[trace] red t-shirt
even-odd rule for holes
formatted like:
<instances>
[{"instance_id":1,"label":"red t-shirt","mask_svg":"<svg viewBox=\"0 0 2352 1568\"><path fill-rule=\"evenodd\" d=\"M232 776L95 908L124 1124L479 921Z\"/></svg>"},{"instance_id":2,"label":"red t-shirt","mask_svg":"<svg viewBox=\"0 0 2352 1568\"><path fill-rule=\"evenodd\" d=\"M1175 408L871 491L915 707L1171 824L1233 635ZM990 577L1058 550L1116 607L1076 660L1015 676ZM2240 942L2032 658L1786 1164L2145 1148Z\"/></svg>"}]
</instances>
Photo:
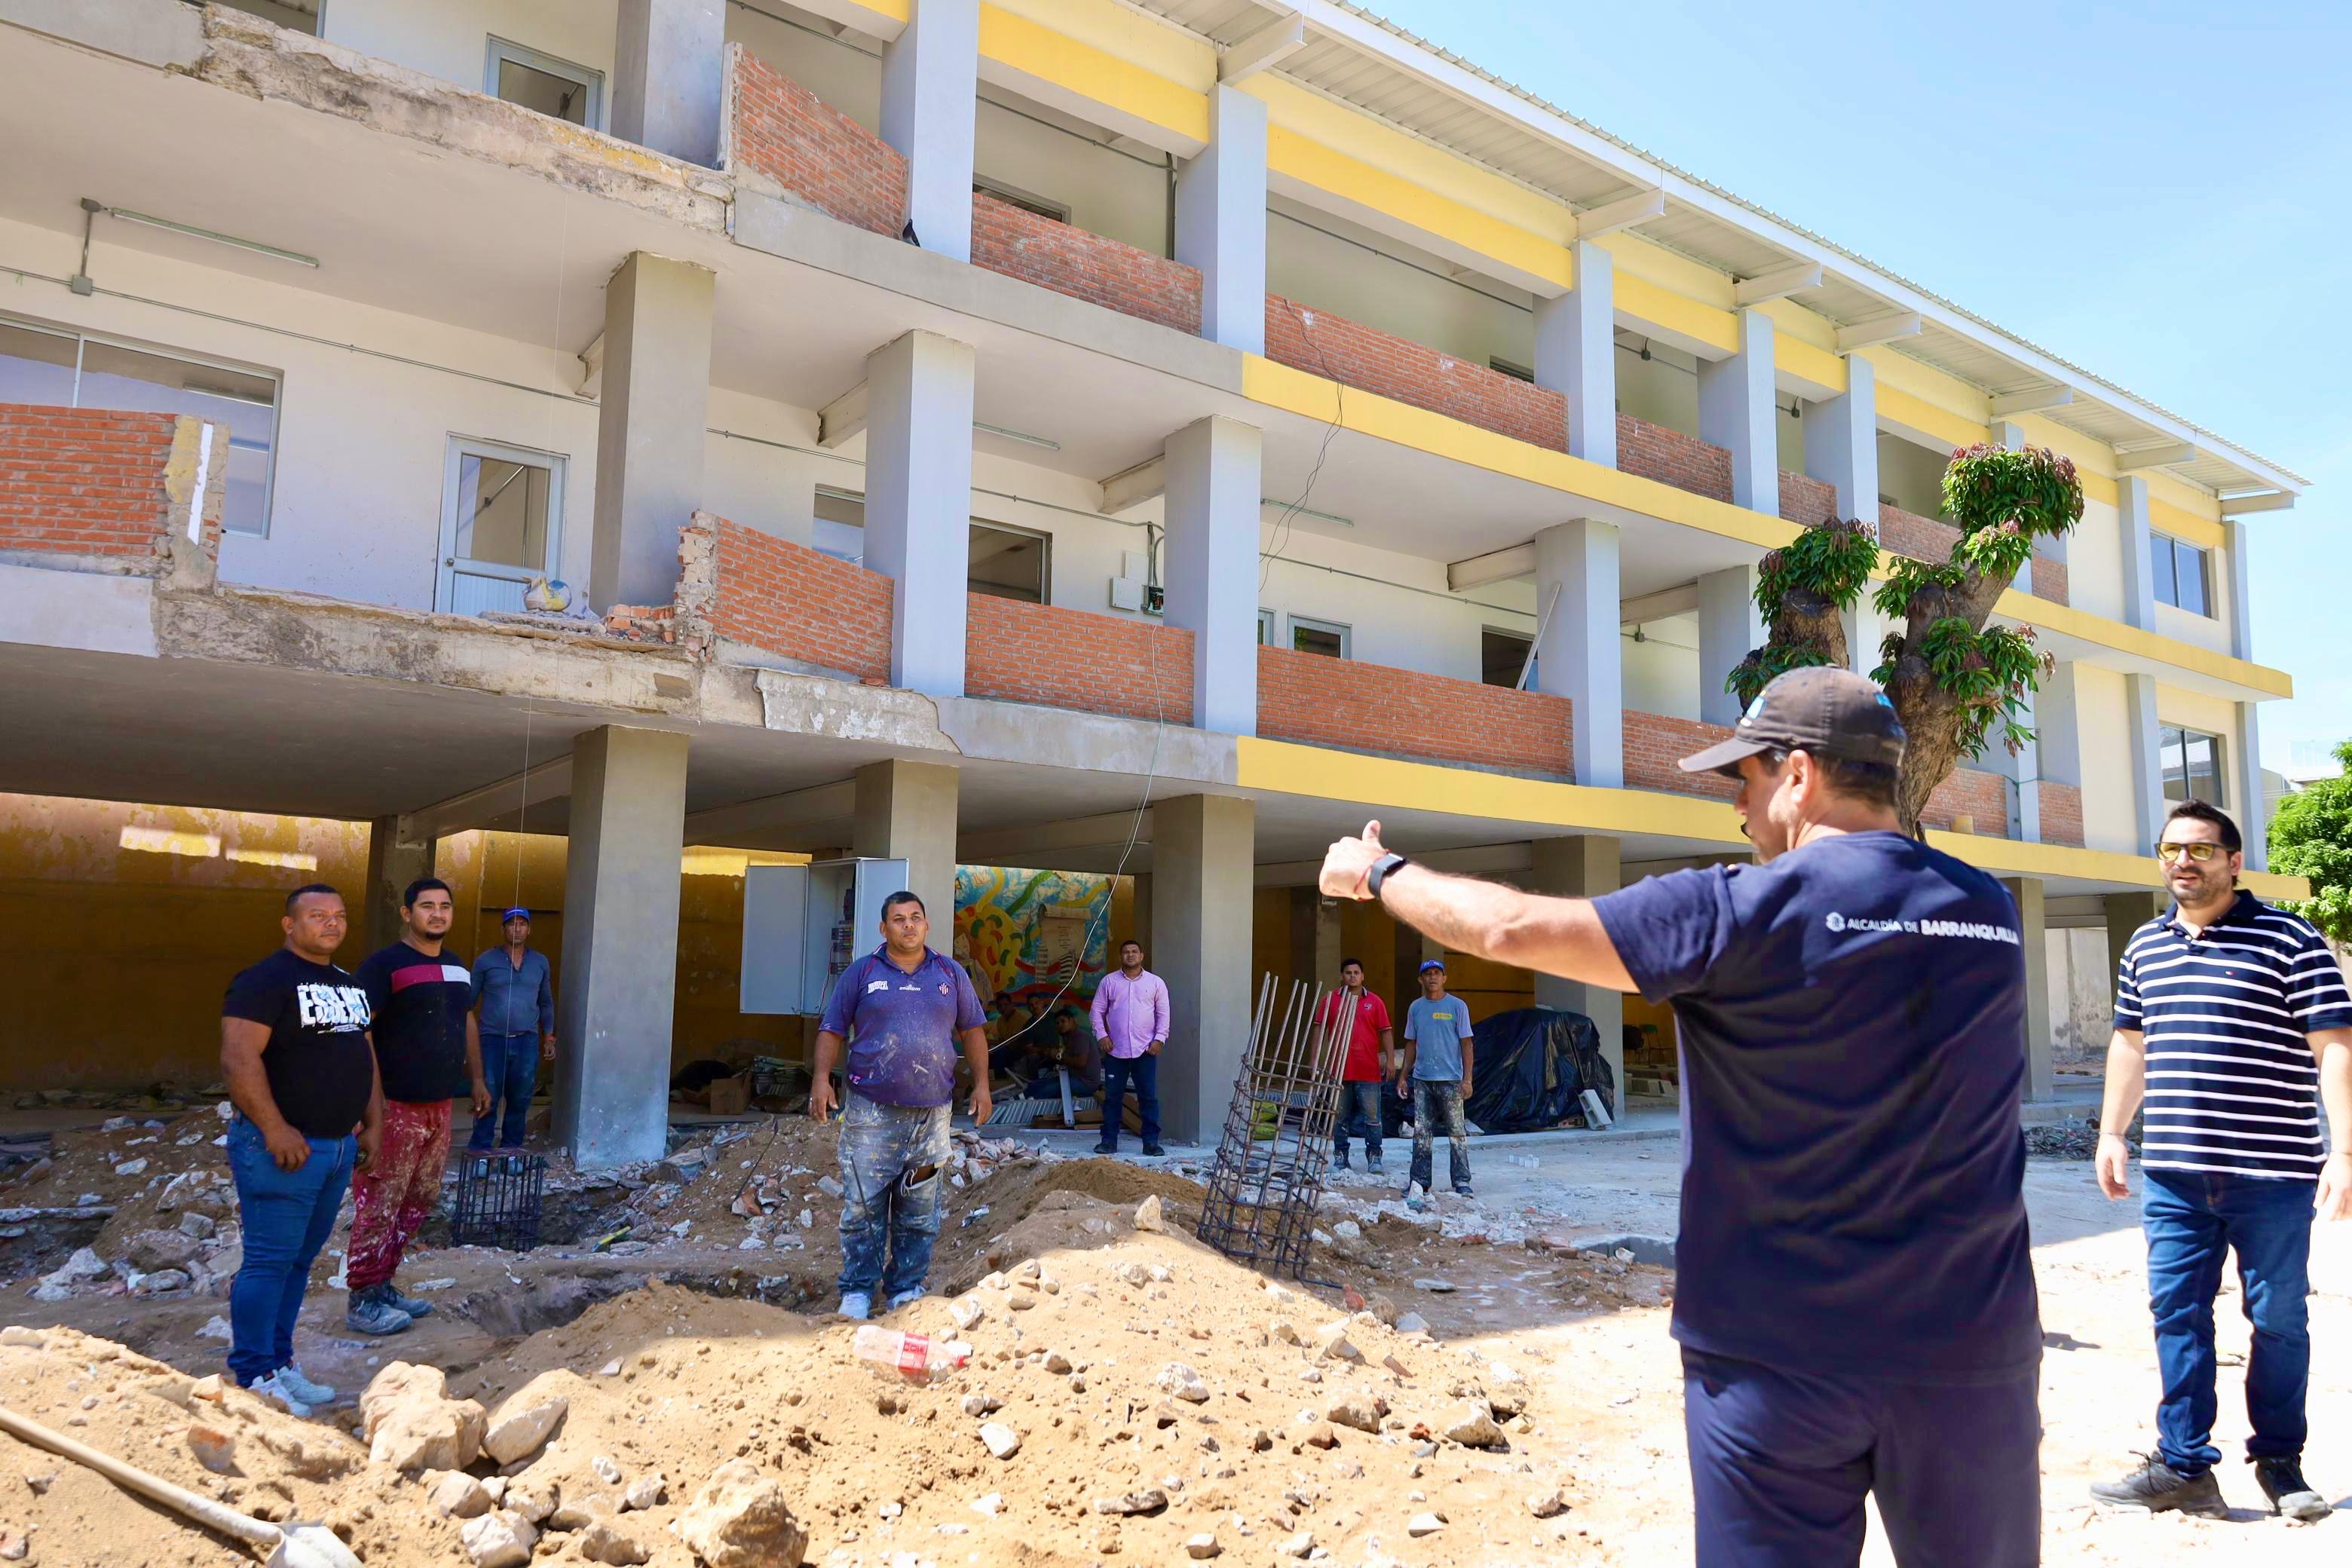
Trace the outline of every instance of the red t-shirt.
<instances>
[{"instance_id":1,"label":"red t-shirt","mask_svg":"<svg viewBox=\"0 0 2352 1568\"><path fill-rule=\"evenodd\" d=\"M1344 1082L1379 1082L1384 1079L1380 1050L1380 1034L1392 1026L1383 1000L1368 991L1358 997L1343 1071ZM1342 999L1336 994L1326 998L1318 1018L1328 1026Z\"/></svg>"}]
</instances>

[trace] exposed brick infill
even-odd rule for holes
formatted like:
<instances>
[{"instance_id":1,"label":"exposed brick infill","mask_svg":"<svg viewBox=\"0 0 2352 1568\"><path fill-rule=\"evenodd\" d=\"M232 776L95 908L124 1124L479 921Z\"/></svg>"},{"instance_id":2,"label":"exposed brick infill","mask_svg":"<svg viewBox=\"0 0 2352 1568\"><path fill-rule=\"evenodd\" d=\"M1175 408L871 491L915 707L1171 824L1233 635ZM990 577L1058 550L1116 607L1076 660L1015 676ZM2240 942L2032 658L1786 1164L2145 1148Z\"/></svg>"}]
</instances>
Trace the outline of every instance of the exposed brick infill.
<instances>
[{"instance_id":1,"label":"exposed brick infill","mask_svg":"<svg viewBox=\"0 0 2352 1568\"><path fill-rule=\"evenodd\" d=\"M1619 469L1724 502L1731 501L1731 454L1726 449L1664 426L1619 412L1617 417Z\"/></svg>"},{"instance_id":2,"label":"exposed brick infill","mask_svg":"<svg viewBox=\"0 0 2352 1568\"><path fill-rule=\"evenodd\" d=\"M908 162L897 150L742 47L730 44L728 50L730 73L727 160L730 174L757 175L808 205L844 223L895 237L903 231L908 199Z\"/></svg>"},{"instance_id":3,"label":"exposed brick infill","mask_svg":"<svg viewBox=\"0 0 2352 1568\"><path fill-rule=\"evenodd\" d=\"M1948 561L1962 534L1955 525L1923 517L1882 502L1879 510L1879 538L1882 547L1892 552L1940 564ZM2029 590L2033 596L2062 605L2069 603L2067 563L2036 552L2030 561Z\"/></svg>"},{"instance_id":4,"label":"exposed brick infill","mask_svg":"<svg viewBox=\"0 0 2352 1568\"><path fill-rule=\"evenodd\" d=\"M217 558L230 447L228 426L191 416L68 408L46 405L0 404L0 551L81 558L116 571L161 575L177 553L190 558L205 576Z\"/></svg>"},{"instance_id":5,"label":"exposed brick infill","mask_svg":"<svg viewBox=\"0 0 2352 1568\"><path fill-rule=\"evenodd\" d=\"M1779 480L1779 514L1785 520L1801 526L1815 526L1832 520L1836 511L1836 489L1832 483L1781 469Z\"/></svg>"},{"instance_id":6,"label":"exposed brick infill","mask_svg":"<svg viewBox=\"0 0 2352 1568\"><path fill-rule=\"evenodd\" d=\"M1268 294L1265 311L1266 357L1279 363L1559 452L1566 449L1566 399L1560 394L1321 310Z\"/></svg>"},{"instance_id":7,"label":"exposed brick infill","mask_svg":"<svg viewBox=\"0 0 2352 1568\"><path fill-rule=\"evenodd\" d=\"M2078 786L2043 778L2038 782L2040 818L2040 842L2081 847L2084 843L2082 796Z\"/></svg>"},{"instance_id":8,"label":"exposed brick infill","mask_svg":"<svg viewBox=\"0 0 2352 1568\"><path fill-rule=\"evenodd\" d=\"M1258 650L1258 733L1264 737L1407 757L1538 773L1564 779L1572 778L1571 706L1568 698L1263 646Z\"/></svg>"},{"instance_id":9,"label":"exposed brick infill","mask_svg":"<svg viewBox=\"0 0 2352 1568\"><path fill-rule=\"evenodd\" d=\"M714 639L735 643L788 660L869 683L888 682L894 594L891 578L709 513L698 512L681 542L682 574L676 607L679 642L700 653Z\"/></svg>"},{"instance_id":10,"label":"exposed brick infill","mask_svg":"<svg viewBox=\"0 0 2352 1568\"><path fill-rule=\"evenodd\" d=\"M974 265L1192 335L1201 331L1202 278L1198 269L1070 225L1044 217L984 193L974 194L971 259Z\"/></svg>"},{"instance_id":11,"label":"exposed brick infill","mask_svg":"<svg viewBox=\"0 0 2352 1568\"><path fill-rule=\"evenodd\" d=\"M1717 773L1685 773L1678 761L1730 736L1730 728L1705 722L1628 710L1622 725L1626 787L1731 800L1738 794L1738 783ZM1972 814L1979 836L2006 837L2006 782L1998 774L1973 769L1959 769L1933 793L1923 819L1931 827L1948 828L1956 814Z\"/></svg>"},{"instance_id":12,"label":"exposed brick infill","mask_svg":"<svg viewBox=\"0 0 2352 1568\"><path fill-rule=\"evenodd\" d=\"M1079 610L970 593L965 685L967 695L1188 725L1192 721L1193 634L1189 630Z\"/></svg>"}]
</instances>

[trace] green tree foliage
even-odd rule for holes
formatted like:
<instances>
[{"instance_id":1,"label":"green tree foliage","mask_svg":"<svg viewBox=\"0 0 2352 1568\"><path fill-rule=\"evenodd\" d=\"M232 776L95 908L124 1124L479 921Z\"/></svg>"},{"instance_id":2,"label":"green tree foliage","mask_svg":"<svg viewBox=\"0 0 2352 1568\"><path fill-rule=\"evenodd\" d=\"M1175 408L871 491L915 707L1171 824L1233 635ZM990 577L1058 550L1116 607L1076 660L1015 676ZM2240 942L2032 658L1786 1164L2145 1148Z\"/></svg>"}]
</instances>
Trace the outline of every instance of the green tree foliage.
<instances>
[{"instance_id":1,"label":"green tree foliage","mask_svg":"<svg viewBox=\"0 0 2352 1568\"><path fill-rule=\"evenodd\" d=\"M2270 868L2275 872L2307 877L2314 891L2311 899L2286 901L2284 906L2304 916L2336 943L2352 942L2352 740L2336 746L2333 753L2345 772L2339 777L2315 782L2306 791L2284 797L2269 826Z\"/></svg>"},{"instance_id":2,"label":"green tree foliage","mask_svg":"<svg viewBox=\"0 0 2352 1568\"><path fill-rule=\"evenodd\" d=\"M1942 480L1944 512L1961 533L1946 563L1895 558L1871 601L1880 615L1897 626L1883 639L1873 678L1885 689L1910 737L1896 802L1905 826L1915 832L1928 796L1965 756L1973 760L1996 735L2013 752L2032 738L2021 718L2049 661L2034 650L2032 628L1987 626L1992 605L2031 557L2035 538L2063 536L2080 521L2083 489L2071 460L2042 448L2012 450L1979 444L1954 453ZM1774 677L1790 668L1850 662L1842 615L1857 605L1879 560L1874 530L1856 521L1831 521L1765 556L1759 568L1756 599L1770 627L1767 642L1729 672L1726 687L1748 702Z\"/></svg>"}]
</instances>

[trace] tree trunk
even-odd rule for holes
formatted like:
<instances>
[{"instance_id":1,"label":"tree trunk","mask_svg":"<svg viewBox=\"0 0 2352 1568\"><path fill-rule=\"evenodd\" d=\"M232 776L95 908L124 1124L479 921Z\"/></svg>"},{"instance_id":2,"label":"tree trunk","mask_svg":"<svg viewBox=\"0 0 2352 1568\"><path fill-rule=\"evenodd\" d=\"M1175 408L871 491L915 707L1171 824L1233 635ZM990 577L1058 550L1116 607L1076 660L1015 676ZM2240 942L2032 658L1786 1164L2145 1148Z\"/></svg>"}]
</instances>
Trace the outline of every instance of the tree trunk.
<instances>
[{"instance_id":1,"label":"tree trunk","mask_svg":"<svg viewBox=\"0 0 2352 1568\"><path fill-rule=\"evenodd\" d=\"M1916 838L1921 835L1920 820L1934 791L1955 771L1961 757L1958 733L1963 703L1938 682L1924 651L1927 633L1939 620L1958 619L1973 632L1981 632L2008 581L1970 571L1956 589L1927 584L1915 593L1906 607L1904 644L1884 689L1905 728L1907 739L1898 779L1896 810L1903 830Z\"/></svg>"}]
</instances>

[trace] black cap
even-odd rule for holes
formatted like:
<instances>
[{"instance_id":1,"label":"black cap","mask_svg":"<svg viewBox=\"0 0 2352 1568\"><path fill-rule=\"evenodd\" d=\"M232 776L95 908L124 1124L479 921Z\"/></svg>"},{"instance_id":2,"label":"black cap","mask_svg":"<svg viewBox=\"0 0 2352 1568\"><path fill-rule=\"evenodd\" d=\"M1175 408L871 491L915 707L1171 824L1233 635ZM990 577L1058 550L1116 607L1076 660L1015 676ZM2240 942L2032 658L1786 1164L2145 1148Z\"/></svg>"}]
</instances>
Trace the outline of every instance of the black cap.
<instances>
[{"instance_id":1,"label":"black cap","mask_svg":"<svg viewBox=\"0 0 2352 1568\"><path fill-rule=\"evenodd\" d=\"M1739 760L1769 750L1804 750L1812 754L1864 763L1899 765L1907 737L1889 700L1874 683L1851 671L1824 666L1790 670L1773 679L1742 714L1731 738L1680 762L1680 769L1693 773L1714 771L1735 774Z\"/></svg>"}]
</instances>

